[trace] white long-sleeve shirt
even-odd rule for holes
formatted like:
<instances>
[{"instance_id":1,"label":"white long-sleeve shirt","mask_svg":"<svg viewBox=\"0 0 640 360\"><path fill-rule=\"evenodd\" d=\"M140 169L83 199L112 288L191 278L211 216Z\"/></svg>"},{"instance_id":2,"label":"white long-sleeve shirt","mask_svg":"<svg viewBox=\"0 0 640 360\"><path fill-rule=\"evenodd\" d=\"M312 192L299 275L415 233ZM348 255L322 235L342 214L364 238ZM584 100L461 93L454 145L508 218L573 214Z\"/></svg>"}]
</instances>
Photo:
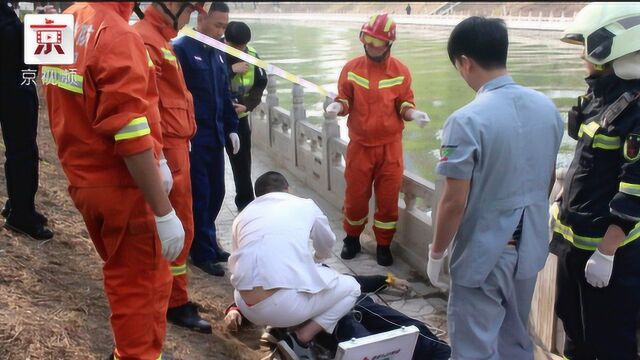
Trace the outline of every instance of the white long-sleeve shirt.
<instances>
[{"instance_id":1,"label":"white long-sleeve shirt","mask_svg":"<svg viewBox=\"0 0 640 360\"><path fill-rule=\"evenodd\" d=\"M313 200L301 198L284 192L276 192L266 194L255 199L237 216L232 225L232 252L229 260L230 280L236 290L250 290L256 287L267 289L281 288L298 290L303 292L316 293L326 288L330 282L338 276L337 272L318 271L319 265L314 262L314 249L316 258L323 259L330 256L330 251L336 240L335 235L331 229L327 218ZM308 243L310 238L312 246Z\"/></svg>"}]
</instances>

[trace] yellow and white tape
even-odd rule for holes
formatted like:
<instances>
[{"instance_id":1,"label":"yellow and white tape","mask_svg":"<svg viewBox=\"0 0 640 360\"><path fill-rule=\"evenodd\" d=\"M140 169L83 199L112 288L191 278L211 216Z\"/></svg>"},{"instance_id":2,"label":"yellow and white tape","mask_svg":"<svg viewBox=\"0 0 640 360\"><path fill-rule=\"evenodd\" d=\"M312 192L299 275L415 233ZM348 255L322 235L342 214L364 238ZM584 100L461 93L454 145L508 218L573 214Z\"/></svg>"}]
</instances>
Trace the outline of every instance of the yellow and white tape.
<instances>
[{"instance_id":1,"label":"yellow and white tape","mask_svg":"<svg viewBox=\"0 0 640 360\"><path fill-rule=\"evenodd\" d=\"M259 67L263 69L269 74L274 74L299 85L333 99L338 95L329 91L328 91L321 86L313 83L300 77L263 60L257 58L217 40L190 28L185 27L179 32L183 34L219 50L236 57L248 63Z\"/></svg>"}]
</instances>

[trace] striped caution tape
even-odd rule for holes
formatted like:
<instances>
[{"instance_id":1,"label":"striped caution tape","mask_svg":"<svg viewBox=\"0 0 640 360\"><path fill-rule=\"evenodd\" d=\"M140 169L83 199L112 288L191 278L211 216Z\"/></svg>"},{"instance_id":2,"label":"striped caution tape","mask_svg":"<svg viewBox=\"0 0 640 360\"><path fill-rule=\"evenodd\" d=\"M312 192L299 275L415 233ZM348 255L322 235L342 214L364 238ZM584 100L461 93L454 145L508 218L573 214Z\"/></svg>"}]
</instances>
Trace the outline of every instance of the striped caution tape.
<instances>
[{"instance_id":1,"label":"striped caution tape","mask_svg":"<svg viewBox=\"0 0 640 360\"><path fill-rule=\"evenodd\" d=\"M263 60L250 55L242 51L221 42L199 32L191 28L183 28L180 33L206 44L219 50L236 57L246 62L264 69L268 74L274 74L299 85L333 99L338 95L329 91L320 86L302 78Z\"/></svg>"}]
</instances>

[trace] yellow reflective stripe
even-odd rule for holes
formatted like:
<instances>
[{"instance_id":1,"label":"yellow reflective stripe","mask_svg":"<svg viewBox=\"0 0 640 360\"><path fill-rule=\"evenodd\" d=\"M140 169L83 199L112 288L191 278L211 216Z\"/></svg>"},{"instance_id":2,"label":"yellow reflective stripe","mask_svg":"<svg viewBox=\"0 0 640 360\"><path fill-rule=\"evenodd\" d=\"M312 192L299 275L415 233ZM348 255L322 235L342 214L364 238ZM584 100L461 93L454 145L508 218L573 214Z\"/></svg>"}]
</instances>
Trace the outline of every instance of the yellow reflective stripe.
<instances>
[{"instance_id":1,"label":"yellow reflective stripe","mask_svg":"<svg viewBox=\"0 0 640 360\"><path fill-rule=\"evenodd\" d=\"M152 60L148 51L148 49L147 51L145 48L148 62L148 67L153 67L154 65L153 61Z\"/></svg>"},{"instance_id":2,"label":"yellow reflective stripe","mask_svg":"<svg viewBox=\"0 0 640 360\"><path fill-rule=\"evenodd\" d=\"M160 49L163 54L164 59L176 62L177 60L175 56L170 50L165 48L162 48Z\"/></svg>"},{"instance_id":3,"label":"yellow reflective stripe","mask_svg":"<svg viewBox=\"0 0 640 360\"><path fill-rule=\"evenodd\" d=\"M172 275L174 276L178 276L183 275L187 273L187 265L185 264L177 266L172 266L170 267Z\"/></svg>"},{"instance_id":4,"label":"yellow reflective stripe","mask_svg":"<svg viewBox=\"0 0 640 360\"><path fill-rule=\"evenodd\" d=\"M375 22L379 15L373 15L370 17L369 26L373 26Z\"/></svg>"},{"instance_id":5,"label":"yellow reflective stripe","mask_svg":"<svg viewBox=\"0 0 640 360\"><path fill-rule=\"evenodd\" d=\"M551 214L554 219L554 224L553 231L563 236L563 238L570 242L576 247L585 250L591 251L595 250L603 239L603 237L588 237L575 234L569 226L562 224L560 220L558 219L559 209L558 203L553 203L551 210ZM639 238L640 236L640 221L629 233L620 246L623 246Z\"/></svg>"},{"instance_id":6,"label":"yellow reflective stripe","mask_svg":"<svg viewBox=\"0 0 640 360\"><path fill-rule=\"evenodd\" d=\"M606 150L615 150L620 149L621 145L620 137L614 136L609 136L600 134L596 134L594 138L592 146L594 148L600 148Z\"/></svg>"},{"instance_id":7,"label":"yellow reflective stripe","mask_svg":"<svg viewBox=\"0 0 640 360\"><path fill-rule=\"evenodd\" d=\"M150 129L146 117L140 117L133 120L127 125L120 130L115 136L115 140L117 141L129 139L146 135L150 134Z\"/></svg>"},{"instance_id":8,"label":"yellow reflective stripe","mask_svg":"<svg viewBox=\"0 0 640 360\"><path fill-rule=\"evenodd\" d=\"M397 85L401 85L402 84L404 80L404 76L400 76L398 77L392 78L379 81L378 89L379 87L379 89L392 87Z\"/></svg>"},{"instance_id":9,"label":"yellow reflective stripe","mask_svg":"<svg viewBox=\"0 0 640 360\"><path fill-rule=\"evenodd\" d=\"M400 105L400 110L402 111L405 107L409 107L413 108L415 106L411 103L406 101L404 102Z\"/></svg>"},{"instance_id":10,"label":"yellow reflective stripe","mask_svg":"<svg viewBox=\"0 0 640 360\"><path fill-rule=\"evenodd\" d=\"M619 191L627 194L640 197L640 185L636 184L628 183L624 182L620 182L619 187Z\"/></svg>"},{"instance_id":11,"label":"yellow reflective stripe","mask_svg":"<svg viewBox=\"0 0 640 360\"><path fill-rule=\"evenodd\" d=\"M384 28L384 32L388 32L393 24L394 22L392 18L388 17L387 16L387 21Z\"/></svg>"},{"instance_id":12,"label":"yellow reflective stripe","mask_svg":"<svg viewBox=\"0 0 640 360\"><path fill-rule=\"evenodd\" d=\"M578 135L580 138L583 134L587 134L589 137L593 138L595 134L595 133L600 127L598 123L594 121L587 124L582 123L579 129Z\"/></svg>"},{"instance_id":13,"label":"yellow reflective stripe","mask_svg":"<svg viewBox=\"0 0 640 360\"><path fill-rule=\"evenodd\" d=\"M347 79L353 81L357 84L367 89L369 89L369 80L354 73L350 71L349 70Z\"/></svg>"},{"instance_id":14,"label":"yellow reflective stripe","mask_svg":"<svg viewBox=\"0 0 640 360\"><path fill-rule=\"evenodd\" d=\"M374 220L374 226L380 229L391 230L396 228L397 221L385 222Z\"/></svg>"},{"instance_id":15,"label":"yellow reflective stripe","mask_svg":"<svg viewBox=\"0 0 640 360\"><path fill-rule=\"evenodd\" d=\"M367 222L368 218L366 215L365 217L359 220L351 220L345 217L345 219L350 225L355 226L359 226L364 224Z\"/></svg>"},{"instance_id":16,"label":"yellow reflective stripe","mask_svg":"<svg viewBox=\"0 0 640 360\"><path fill-rule=\"evenodd\" d=\"M51 66L42 66L42 73L41 77L43 85L53 85L66 90L83 95L83 76L69 70Z\"/></svg>"}]
</instances>

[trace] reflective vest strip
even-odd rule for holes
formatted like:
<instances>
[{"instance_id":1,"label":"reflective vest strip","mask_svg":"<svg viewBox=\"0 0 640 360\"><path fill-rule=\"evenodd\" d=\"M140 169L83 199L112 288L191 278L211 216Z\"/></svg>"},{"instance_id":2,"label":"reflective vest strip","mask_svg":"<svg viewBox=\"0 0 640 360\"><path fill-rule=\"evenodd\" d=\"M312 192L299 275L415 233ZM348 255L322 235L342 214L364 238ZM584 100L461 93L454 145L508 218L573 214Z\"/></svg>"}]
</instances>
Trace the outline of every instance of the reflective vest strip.
<instances>
[{"instance_id":1,"label":"reflective vest strip","mask_svg":"<svg viewBox=\"0 0 640 360\"><path fill-rule=\"evenodd\" d=\"M165 48L162 48L160 49L163 54L164 59L169 61L173 61L176 62L177 60L175 56L170 50Z\"/></svg>"},{"instance_id":2,"label":"reflective vest strip","mask_svg":"<svg viewBox=\"0 0 640 360\"><path fill-rule=\"evenodd\" d=\"M368 217L365 216L365 217L359 220L351 220L345 217L346 222L353 226L358 226L363 225L367 222L368 218Z\"/></svg>"},{"instance_id":3,"label":"reflective vest strip","mask_svg":"<svg viewBox=\"0 0 640 360\"><path fill-rule=\"evenodd\" d=\"M580 138L583 134L587 134L589 137L593 138L595 134L595 133L600 127L598 123L594 121L590 123L585 125L585 123L581 124L578 134Z\"/></svg>"},{"instance_id":4,"label":"reflective vest strip","mask_svg":"<svg viewBox=\"0 0 640 360\"><path fill-rule=\"evenodd\" d=\"M636 184L628 183L624 182L620 182L619 187L619 191L623 193L631 195L640 197L640 185Z\"/></svg>"},{"instance_id":5,"label":"reflective vest strip","mask_svg":"<svg viewBox=\"0 0 640 360\"><path fill-rule=\"evenodd\" d=\"M187 273L187 266L186 264L182 264L184 265L172 266L170 267L172 275L174 276L178 276L183 275Z\"/></svg>"},{"instance_id":6,"label":"reflective vest strip","mask_svg":"<svg viewBox=\"0 0 640 360\"><path fill-rule=\"evenodd\" d=\"M148 67L154 67L154 64L152 60L148 51L148 50L145 49L147 57L148 63Z\"/></svg>"},{"instance_id":7,"label":"reflective vest strip","mask_svg":"<svg viewBox=\"0 0 640 360\"><path fill-rule=\"evenodd\" d=\"M124 140L142 136L150 134L150 128L147 121L147 117L140 117L133 120L127 125L120 130L114 137L116 141Z\"/></svg>"},{"instance_id":8,"label":"reflective vest strip","mask_svg":"<svg viewBox=\"0 0 640 360\"><path fill-rule=\"evenodd\" d=\"M353 81L357 84L367 89L369 89L369 81L365 78L358 75L350 71L349 70L347 79Z\"/></svg>"},{"instance_id":9,"label":"reflective vest strip","mask_svg":"<svg viewBox=\"0 0 640 360\"><path fill-rule=\"evenodd\" d=\"M83 94L83 76L71 71L57 67L47 66L42 66L42 73L41 77L43 85L53 85L66 90L79 94Z\"/></svg>"},{"instance_id":10,"label":"reflective vest strip","mask_svg":"<svg viewBox=\"0 0 640 360\"><path fill-rule=\"evenodd\" d=\"M621 145L620 137L614 136L608 136L600 134L596 134L594 138L592 146L594 148L600 148L606 150L615 150L620 149Z\"/></svg>"},{"instance_id":11,"label":"reflective vest strip","mask_svg":"<svg viewBox=\"0 0 640 360\"><path fill-rule=\"evenodd\" d=\"M380 81L378 87L380 89L387 88L402 84L404 80L404 76L400 76L398 77L382 80Z\"/></svg>"},{"instance_id":12,"label":"reflective vest strip","mask_svg":"<svg viewBox=\"0 0 640 360\"><path fill-rule=\"evenodd\" d=\"M570 242L576 247L585 250L591 251L595 250L603 239L603 237L588 237L575 234L569 226L562 224L558 218L559 211L559 207L557 203L554 203L551 208L551 214L554 220L554 224L553 231L563 236L563 238ZM623 246L635 240L640 237L640 221L629 233L620 246Z\"/></svg>"},{"instance_id":13,"label":"reflective vest strip","mask_svg":"<svg viewBox=\"0 0 640 360\"><path fill-rule=\"evenodd\" d=\"M397 221L385 222L374 220L374 226L380 229L388 230L392 230L396 229Z\"/></svg>"}]
</instances>

